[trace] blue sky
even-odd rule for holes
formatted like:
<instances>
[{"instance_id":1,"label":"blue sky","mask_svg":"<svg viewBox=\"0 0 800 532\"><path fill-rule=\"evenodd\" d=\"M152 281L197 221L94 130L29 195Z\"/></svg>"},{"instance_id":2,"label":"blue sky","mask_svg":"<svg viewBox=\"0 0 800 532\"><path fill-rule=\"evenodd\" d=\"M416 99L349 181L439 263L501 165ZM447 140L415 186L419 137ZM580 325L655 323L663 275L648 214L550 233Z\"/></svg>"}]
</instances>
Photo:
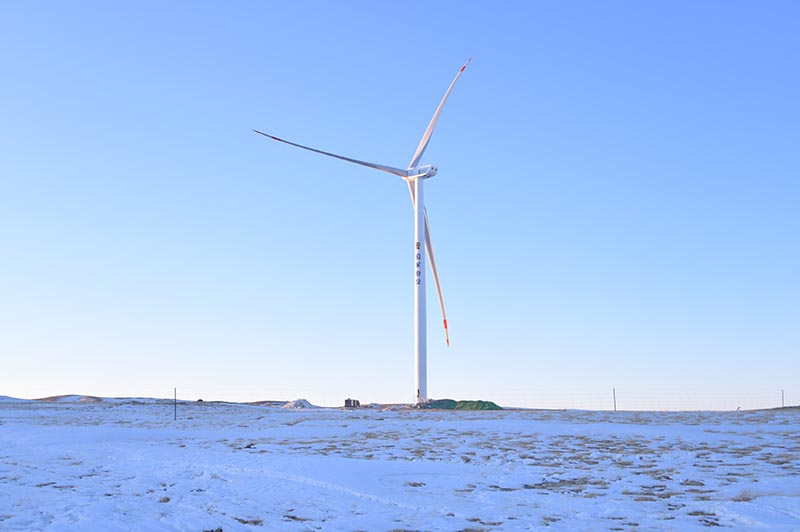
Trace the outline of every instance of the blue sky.
<instances>
[{"instance_id":1,"label":"blue sky","mask_svg":"<svg viewBox=\"0 0 800 532\"><path fill-rule=\"evenodd\" d=\"M432 397L479 398L528 407L610 408L613 387L621 408L746 408L778 405L782 388L789 403L800 403L800 250L800 151L800 34L795 30L800 11L796 2L332 2L11 2L0 7L0 394L27 397L66 393L163 396L235 400L303 398L333 406L349 396L368 401L403 402L413 399L411 246L414 218L405 184L397 178L281 145L252 133L251 127L345 155L394 166L406 165L439 100L463 61L474 58L449 100L424 158L440 168L425 193L451 330L452 348L445 349L433 290L429 290L429 392Z\"/></svg>"}]
</instances>

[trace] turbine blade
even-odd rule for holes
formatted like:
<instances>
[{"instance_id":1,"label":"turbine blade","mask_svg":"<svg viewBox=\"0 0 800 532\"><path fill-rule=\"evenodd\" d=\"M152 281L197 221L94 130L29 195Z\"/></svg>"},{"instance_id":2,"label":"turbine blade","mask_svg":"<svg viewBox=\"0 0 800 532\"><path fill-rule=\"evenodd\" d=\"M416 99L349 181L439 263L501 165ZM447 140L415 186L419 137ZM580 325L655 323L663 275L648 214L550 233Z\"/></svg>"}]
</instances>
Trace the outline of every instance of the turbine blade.
<instances>
[{"instance_id":1,"label":"turbine blade","mask_svg":"<svg viewBox=\"0 0 800 532\"><path fill-rule=\"evenodd\" d=\"M461 68L451 83L435 112L426 130L408 167L410 169L417 166L428 144L442 109L445 103L457 81L471 60L471 57Z\"/></svg>"},{"instance_id":2,"label":"turbine blade","mask_svg":"<svg viewBox=\"0 0 800 532\"><path fill-rule=\"evenodd\" d=\"M442 294L431 238L430 234L429 223L426 209L424 209L425 231L425 244L431 270L433 277L442 316L444 330L447 348L450 346L449 333L445 307ZM408 183L412 201L412 206L416 205L413 183Z\"/></svg>"},{"instance_id":3,"label":"turbine blade","mask_svg":"<svg viewBox=\"0 0 800 532\"><path fill-rule=\"evenodd\" d=\"M447 347L449 347L450 343L447 319L441 288L430 235L429 225L426 208L425 210L424 208L426 248L428 255L430 267L432 272L442 315L443 325Z\"/></svg>"},{"instance_id":4,"label":"turbine blade","mask_svg":"<svg viewBox=\"0 0 800 532\"><path fill-rule=\"evenodd\" d=\"M335 154L288 141L255 129L253 129L254 132L283 143L310 151L328 156L374 169L390 173L404 178L408 176L408 171L392 167L363 161Z\"/></svg>"}]
</instances>

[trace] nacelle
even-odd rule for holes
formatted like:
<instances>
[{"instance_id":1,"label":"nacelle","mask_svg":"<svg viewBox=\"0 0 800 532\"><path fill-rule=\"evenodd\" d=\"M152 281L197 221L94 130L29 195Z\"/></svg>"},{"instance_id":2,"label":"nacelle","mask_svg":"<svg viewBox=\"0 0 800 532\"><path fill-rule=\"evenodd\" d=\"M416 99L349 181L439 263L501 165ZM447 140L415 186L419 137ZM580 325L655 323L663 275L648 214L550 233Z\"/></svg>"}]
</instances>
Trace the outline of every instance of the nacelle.
<instances>
[{"instance_id":1,"label":"nacelle","mask_svg":"<svg viewBox=\"0 0 800 532\"><path fill-rule=\"evenodd\" d=\"M431 165L423 165L409 170L410 177L419 178L423 179L432 177L437 174L438 169Z\"/></svg>"}]
</instances>

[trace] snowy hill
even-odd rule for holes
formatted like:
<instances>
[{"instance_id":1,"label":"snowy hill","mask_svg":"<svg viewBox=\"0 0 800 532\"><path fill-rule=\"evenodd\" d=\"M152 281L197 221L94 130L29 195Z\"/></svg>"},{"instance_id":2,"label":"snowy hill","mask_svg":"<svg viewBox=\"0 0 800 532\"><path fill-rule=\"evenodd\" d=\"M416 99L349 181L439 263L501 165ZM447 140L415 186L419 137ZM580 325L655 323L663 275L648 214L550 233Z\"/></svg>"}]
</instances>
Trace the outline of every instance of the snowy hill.
<instances>
[{"instance_id":1,"label":"snowy hill","mask_svg":"<svg viewBox=\"0 0 800 532\"><path fill-rule=\"evenodd\" d=\"M103 401L103 399L98 397L81 395L62 395L58 396L54 396L36 399L36 401L45 402L64 402L69 403L69 402L92 403L98 403Z\"/></svg>"},{"instance_id":2,"label":"snowy hill","mask_svg":"<svg viewBox=\"0 0 800 532\"><path fill-rule=\"evenodd\" d=\"M321 407L313 405L308 401L304 399L296 399L298 400L291 401L282 406L282 408L289 409L317 409Z\"/></svg>"}]
</instances>

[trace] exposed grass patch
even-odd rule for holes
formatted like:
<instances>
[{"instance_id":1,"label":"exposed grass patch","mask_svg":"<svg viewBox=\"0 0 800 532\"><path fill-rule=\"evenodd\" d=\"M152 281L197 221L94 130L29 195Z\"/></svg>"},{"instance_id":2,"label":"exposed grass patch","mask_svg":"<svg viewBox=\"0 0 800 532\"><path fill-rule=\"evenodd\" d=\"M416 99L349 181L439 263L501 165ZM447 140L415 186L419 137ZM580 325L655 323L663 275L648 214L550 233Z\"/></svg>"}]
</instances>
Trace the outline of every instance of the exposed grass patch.
<instances>
[{"instance_id":1,"label":"exposed grass patch","mask_svg":"<svg viewBox=\"0 0 800 532\"><path fill-rule=\"evenodd\" d=\"M457 410L468 410L472 411L479 410L502 410L502 407L491 401L478 400L464 401L457 401L450 399L440 399L431 401L420 406L421 408L430 409Z\"/></svg>"},{"instance_id":2,"label":"exposed grass patch","mask_svg":"<svg viewBox=\"0 0 800 532\"><path fill-rule=\"evenodd\" d=\"M305 522L310 520L310 519L292 515L290 514L286 514L283 516L285 520L295 521L298 522Z\"/></svg>"},{"instance_id":3,"label":"exposed grass patch","mask_svg":"<svg viewBox=\"0 0 800 532\"><path fill-rule=\"evenodd\" d=\"M730 499L735 502L747 502L751 501L757 497L752 493L747 490L744 490L738 495Z\"/></svg>"},{"instance_id":4,"label":"exposed grass patch","mask_svg":"<svg viewBox=\"0 0 800 532\"><path fill-rule=\"evenodd\" d=\"M245 519L237 517L234 516L234 519L238 522L242 524L249 525L262 526L263 524L263 520L261 519L256 518L252 519Z\"/></svg>"}]
</instances>

